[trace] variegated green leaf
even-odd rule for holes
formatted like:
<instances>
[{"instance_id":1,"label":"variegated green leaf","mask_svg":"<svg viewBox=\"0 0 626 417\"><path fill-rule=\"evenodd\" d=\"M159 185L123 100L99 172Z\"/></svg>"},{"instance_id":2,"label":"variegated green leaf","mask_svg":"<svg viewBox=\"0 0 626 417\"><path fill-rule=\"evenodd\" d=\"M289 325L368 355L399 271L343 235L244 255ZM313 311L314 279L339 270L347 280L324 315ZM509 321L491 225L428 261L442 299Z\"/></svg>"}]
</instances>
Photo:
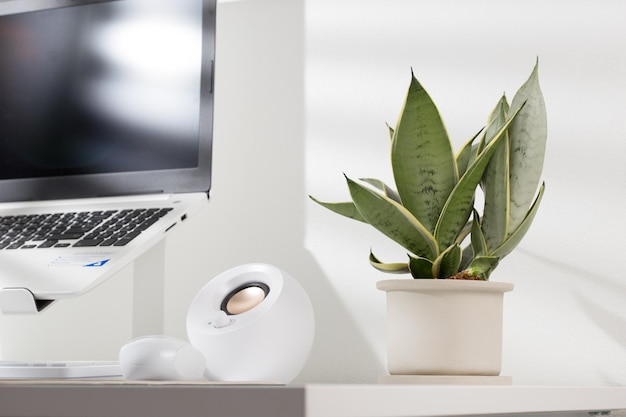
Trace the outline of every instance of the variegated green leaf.
<instances>
[{"instance_id":1,"label":"variegated green leaf","mask_svg":"<svg viewBox=\"0 0 626 417\"><path fill-rule=\"evenodd\" d=\"M545 187L545 183L542 183L536 198L522 222L497 249L493 250L492 254L501 258L503 258L509 254L519 243L523 238L529 229L535 217L544 193Z\"/></svg>"},{"instance_id":2,"label":"variegated green leaf","mask_svg":"<svg viewBox=\"0 0 626 417\"><path fill-rule=\"evenodd\" d=\"M353 202L322 202L311 196L309 196L312 200L324 207L336 213L349 218L363 222L368 223L361 215L356 208Z\"/></svg>"},{"instance_id":3,"label":"variegated green leaf","mask_svg":"<svg viewBox=\"0 0 626 417\"><path fill-rule=\"evenodd\" d=\"M486 240L482 231L480 219L479 215L475 209L472 218L471 244L474 257L475 256L480 256L488 254L488 249Z\"/></svg>"},{"instance_id":4,"label":"variegated green leaf","mask_svg":"<svg viewBox=\"0 0 626 417\"><path fill-rule=\"evenodd\" d=\"M388 124L386 124L387 128L388 128L389 136L390 140L393 140L394 132L394 128L393 128Z\"/></svg>"},{"instance_id":5,"label":"variegated green leaf","mask_svg":"<svg viewBox=\"0 0 626 417\"><path fill-rule=\"evenodd\" d=\"M505 122L509 113L510 107L506 95L503 94L489 116L487 120L487 128L485 131L485 137L484 139L485 143L489 143L493 139Z\"/></svg>"},{"instance_id":6,"label":"variegated green leaf","mask_svg":"<svg viewBox=\"0 0 626 417\"><path fill-rule=\"evenodd\" d=\"M369 178L361 178L361 182L362 181L371 185L388 197L399 203L401 203L400 197L396 191L385 184L383 181L375 179Z\"/></svg>"},{"instance_id":7,"label":"variegated green leaf","mask_svg":"<svg viewBox=\"0 0 626 417\"><path fill-rule=\"evenodd\" d=\"M504 137L506 130L519 113L519 110L511 116L479 155L461 178L450 195L443 209L435 230L435 237L438 243L439 247L448 247L455 241L457 236L465 225L470 216L473 205L475 191L482 177L488 163L497 146Z\"/></svg>"},{"instance_id":8,"label":"variegated green leaf","mask_svg":"<svg viewBox=\"0 0 626 417\"><path fill-rule=\"evenodd\" d=\"M472 222L468 221L465 226L459 233L454 243L458 244L460 245L471 232L472 228Z\"/></svg>"},{"instance_id":9,"label":"variegated green leaf","mask_svg":"<svg viewBox=\"0 0 626 417\"><path fill-rule=\"evenodd\" d=\"M372 266L377 269L383 272L390 273L410 273L408 263L386 263L382 262L370 251L369 261Z\"/></svg>"},{"instance_id":10,"label":"variegated green leaf","mask_svg":"<svg viewBox=\"0 0 626 417\"><path fill-rule=\"evenodd\" d=\"M433 263L431 260L421 257L413 256L409 255L409 266L410 272L413 278L418 279L432 279L436 278L433 272Z\"/></svg>"},{"instance_id":11,"label":"variegated green leaf","mask_svg":"<svg viewBox=\"0 0 626 417\"><path fill-rule=\"evenodd\" d=\"M466 170L468 166L472 163L476 156L478 152L478 145L474 143L475 139L479 136L482 131L482 128L478 133L463 145L455 157L456 159L458 171L458 178L462 177Z\"/></svg>"},{"instance_id":12,"label":"variegated green leaf","mask_svg":"<svg viewBox=\"0 0 626 417\"><path fill-rule=\"evenodd\" d=\"M488 280L490 274L497 266L499 262L499 258L492 256L477 256L472 262L466 271L470 274L476 276L480 276L484 280Z\"/></svg>"},{"instance_id":13,"label":"variegated green leaf","mask_svg":"<svg viewBox=\"0 0 626 417\"><path fill-rule=\"evenodd\" d=\"M391 199L353 181L346 177L353 201L359 212L367 222L391 239L398 243L411 253L431 259L437 256L438 248L435 239L413 215L403 206Z\"/></svg>"},{"instance_id":14,"label":"variegated green leaf","mask_svg":"<svg viewBox=\"0 0 626 417\"><path fill-rule=\"evenodd\" d=\"M405 103L394 132L391 154L393 172L396 185L404 206L420 221L429 232L433 232L441 211L456 181L457 168L449 137L438 110L428 94L413 75Z\"/></svg>"},{"instance_id":15,"label":"variegated green leaf","mask_svg":"<svg viewBox=\"0 0 626 417\"><path fill-rule=\"evenodd\" d=\"M472 245L468 245L464 248L463 248L461 261L460 270L465 270L470 264L474 257L474 254L473 250Z\"/></svg>"},{"instance_id":16,"label":"variegated green leaf","mask_svg":"<svg viewBox=\"0 0 626 417\"><path fill-rule=\"evenodd\" d=\"M520 108L525 103L521 112L509 129L510 145L510 188L511 210L508 232L513 233L523 221L537 191L543 167L547 136L547 120L545 104L538 77L538 62L532 73L513 98L511 105L511 111Z\"/></svg>"},{"instance_id":17,"label":"variegated green leaf","mask_svg":"<svg viewBox=\"0 0 626 417\"><path fill-rule=\"evenodd\" d=\"M507 227L510 213L509 194L509 143L508 132L504 132L505 136L496 149L487 167L482 180L482 186L484 193L484 207L482 225L482 231L486 240L488 248L494 248L500 245L507 235ZM497 132L506 122L509 106L505 96L502 97L489 117L487 130L485 136L485 142L489 143Z\"/></svg>"},{"instance_id":18,"label":"variegated green leaf","mask_svg":"<svg viewBox=\"0 0 626 417\"><path fill-rule=\"evenodd\" d=\"M439 279L444 279L454 275L459 272L459 269L461 262L462 251L459 245L457 244L451 246L441 253L433 263L433 272Z\"/></svg>"}]
</instances>

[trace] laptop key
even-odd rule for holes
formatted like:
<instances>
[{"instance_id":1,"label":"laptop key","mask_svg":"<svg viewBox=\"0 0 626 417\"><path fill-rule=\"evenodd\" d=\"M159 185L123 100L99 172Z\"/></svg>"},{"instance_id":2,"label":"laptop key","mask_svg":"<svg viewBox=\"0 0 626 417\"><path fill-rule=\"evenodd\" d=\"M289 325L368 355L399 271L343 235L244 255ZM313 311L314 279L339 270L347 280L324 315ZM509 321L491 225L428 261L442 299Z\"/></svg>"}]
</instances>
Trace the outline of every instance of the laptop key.
<instances>
[{"instance_id":1,"label":"laptop key","mask_svg":"<svg viewBox=\"0 0 626 417\"><path fill-rule=\"evenodd\" d=\"M124 246L128 244L129 243L141 233L139 232L131 232L126 235L117 241L113 246Z\"/></svg>"},{"instance_id":2,"label":"laptop key","mask_svg":"<svg viewBox=\"0 0 626 417\"><path fill-rule=\"evenodd\" d=\"M77 242L72 246L77 247L90 247L97 246L104 241L101 239L82 239Z\"/></svg>"},{"instance_id":3,"label":"laptop key","mask_svg":"<svg viewBox=\"0 0 626 417\"><path fill-rule=\"evenodd\" d=\"M84 234L85 233L60 233L56 234L53 234L46 237L47 239L52 240L70 240L77 239L81 238Z\"/></svg>"},{"instance_id":4,"label":"laptop key","mask_svg":"<svg viewBox=\"0 0 626 417\"><path fill-rule=\"evenodd\" d=\"M54 246L59 242L52 240L47 240L39 245L38 248L49 248Z\"/></svg>"},{"instance_id":5,"label":"laptop key","mask_svg":"<svg viewBox=\"0 0 626 417\"><path fill-rule=\"evenodd\" d=\"M15 242L9 245L6 249L17 249L21 247L24 243L25 242L19 241L17 242Z\"/></svg>"}]
</instances>

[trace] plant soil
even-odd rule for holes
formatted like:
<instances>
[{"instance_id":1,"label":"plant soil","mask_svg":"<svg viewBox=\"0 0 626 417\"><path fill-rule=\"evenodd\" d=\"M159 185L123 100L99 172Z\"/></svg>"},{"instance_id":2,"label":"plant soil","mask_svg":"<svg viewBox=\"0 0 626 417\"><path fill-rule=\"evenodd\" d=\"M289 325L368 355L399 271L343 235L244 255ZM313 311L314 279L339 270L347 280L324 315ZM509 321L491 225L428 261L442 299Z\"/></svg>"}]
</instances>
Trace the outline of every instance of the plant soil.
<instances>
[{"instance_id":1,"label":"plant soil","mask_svg":"<svg viewBox=\"0 0 626 417\"><path fill-rule=\"evenodd\" d=\"M474 275L472 274L467 271L462 271L460 272L447 278L447 279L458 280L483 280L480 276Z\"/></svg>"}]
</instances>

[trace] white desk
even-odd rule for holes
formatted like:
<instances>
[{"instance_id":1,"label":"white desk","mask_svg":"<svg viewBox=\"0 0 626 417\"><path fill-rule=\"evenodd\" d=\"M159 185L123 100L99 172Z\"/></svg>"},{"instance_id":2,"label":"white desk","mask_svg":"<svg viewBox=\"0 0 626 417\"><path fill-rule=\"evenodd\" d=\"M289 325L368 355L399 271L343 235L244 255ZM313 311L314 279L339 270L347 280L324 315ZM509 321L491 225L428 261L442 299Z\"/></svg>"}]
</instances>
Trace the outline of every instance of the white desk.
<instances>
[{"instance_id":1,"label":"white desk","mask_svg":"<svg viewBox=\"0 0 626 417\"><path fill-rule=\"evenodd\" d=\"M486 415L579 416L586 417L600 415L626 416L626 397L626 388L520 387L515 386L501 387L471 386L339 385L265 386L186 384L157 384L106 382L6 382L0 382L0 417L230 417L406 417Z\"/></svg>"}]
</instances>

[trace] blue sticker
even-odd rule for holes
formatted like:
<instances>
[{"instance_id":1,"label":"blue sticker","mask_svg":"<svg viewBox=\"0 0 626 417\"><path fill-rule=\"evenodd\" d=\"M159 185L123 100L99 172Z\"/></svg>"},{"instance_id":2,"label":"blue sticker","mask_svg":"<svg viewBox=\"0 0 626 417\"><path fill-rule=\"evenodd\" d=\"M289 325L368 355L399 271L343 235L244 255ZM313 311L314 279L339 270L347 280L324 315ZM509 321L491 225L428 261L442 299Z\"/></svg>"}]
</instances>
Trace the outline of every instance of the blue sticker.
<instances>
[{"instance_id":1,"label":"blue sticker","mask_svg":"<svg viewBox=\"0 0 626 417\"><path fill-rule=\"evenodd\" d=\"M84 267L101 267L105 265L111 259L107 259L92 263L88 264L85 264Z\"/></svg>"}]
</instances>

